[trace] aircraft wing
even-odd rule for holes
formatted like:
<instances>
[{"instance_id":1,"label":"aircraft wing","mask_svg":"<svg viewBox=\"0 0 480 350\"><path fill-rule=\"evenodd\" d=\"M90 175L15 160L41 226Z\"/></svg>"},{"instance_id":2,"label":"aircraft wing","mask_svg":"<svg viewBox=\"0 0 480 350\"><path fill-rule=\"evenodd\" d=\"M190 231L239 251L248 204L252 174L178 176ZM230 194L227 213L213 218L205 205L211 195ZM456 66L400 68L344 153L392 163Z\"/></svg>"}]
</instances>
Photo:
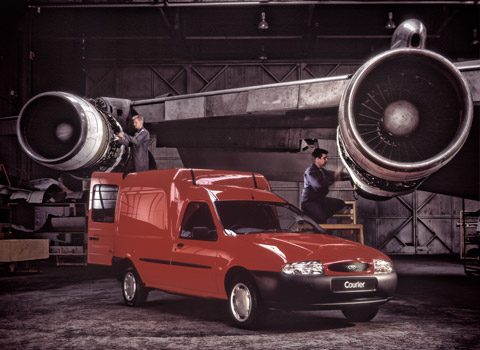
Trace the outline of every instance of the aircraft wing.
<instances>
[{"instance_id":1,"label":"aircraft wing","mask_svg":"<svg viewBox=\"0 0 480 350\"><path fill-rule=\"evenodd\" d=\"M376 198L402 195L418 188L434 192L479 199L479 111L480 61L466 62L456 65L440 55L425 49L426 32L422 22L409 19L398 27L392 39L392 49L372 58L351 75L208 92L179 96L165 96L153 99L134 101L104 97L91 101L63 92L48 92L34 97L24 106L18 120L17 133L23 149L35 160L52 168L88 176L91 171L120 171L128 151L112 141L115 133L126 126L133 113L142 113L148 122L147 127L157 138L157 146L177 148L186 167L228 169L261 172L270 180L300 181L311 154L301 151L315 140L336 139L339 155L350 175L357 191L363 195ZM53 142L47 144L38 137L38 128L42 128L42 135L51 134Z\"/></svg>"}]
</instances>

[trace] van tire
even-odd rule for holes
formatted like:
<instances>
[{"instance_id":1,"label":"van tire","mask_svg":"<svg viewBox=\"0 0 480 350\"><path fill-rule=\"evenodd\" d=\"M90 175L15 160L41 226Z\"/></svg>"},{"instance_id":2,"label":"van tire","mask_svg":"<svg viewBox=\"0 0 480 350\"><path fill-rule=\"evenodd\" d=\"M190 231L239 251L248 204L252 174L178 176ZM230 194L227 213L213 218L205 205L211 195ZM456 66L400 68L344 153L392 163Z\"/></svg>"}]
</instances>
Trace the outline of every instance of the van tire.
<instances>
[{"instance_id":1,"label":"van tire","mask_svg":"<svg viewBox=\"0 0 480 350\"><path fill-rule=\"evenodd\" d=\"M123 275L122 284L122 292L125 303L129 306L143 306L146 302L148 295L149 290L145 286L140 277L138 273L134 267L128 267L125 271Z\"/></svg>"},{"instance_id":2,"label":"van tire","mask_svg":"<svg viewBox=\"0 0 480 350\"><path fill-rule=\"evenodd\" d=\"M263 318L263 306L256 286L250 277L237 277L229 284L228 297L229 295L228 306L229 314L235 325L241 328L252 329L259 327Z\"/></svg>"}]
</instances>

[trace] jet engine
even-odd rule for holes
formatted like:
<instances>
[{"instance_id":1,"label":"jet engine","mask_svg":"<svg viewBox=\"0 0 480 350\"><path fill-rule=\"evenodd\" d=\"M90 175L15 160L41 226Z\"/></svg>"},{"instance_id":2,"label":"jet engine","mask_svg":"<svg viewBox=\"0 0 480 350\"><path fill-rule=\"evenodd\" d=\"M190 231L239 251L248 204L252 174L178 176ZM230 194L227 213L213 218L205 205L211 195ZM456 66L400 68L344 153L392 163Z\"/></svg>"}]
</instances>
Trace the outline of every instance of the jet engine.
<instances>
[{"instance_id":1,"label":"jet engine","mask_svg":"<svg viewBox=\"0 0 480 350\"><path fill-rule=\"evenodd\" d=\"M62 171L67 171L81 178L90 176L92 171L113 171L123 167L129 156L129 150L119 143L113 141L114 135L124 128L125 119L128 114L130 104L129 100L101 98L94 100L89 100L64 92L47 92L34 97L24 106L19 115L17 126L18 139L23 149L32 159L45 166Z\"/></svg>"},{"instance_id":2,"label":"jet engine","mask_svg":"<svg viewBox=\"0 0 480 350\"><path fill-rule=\"evenodd\" d=\"M337 142L341 158L359 191L374 197L390 197L407 193L414 190L430 175L450 161L459 151L467 139L473 119L473 107L468 86L460 71L450 62L438 54L415 46L423 42L420 35L416 36L403 34L406 45L399 45L397 41L392 41L392 46L398 47L375 57L362 66L353 76L342 97L339 108L339 123L337 135Z\"/></svg>"}]
</instances>

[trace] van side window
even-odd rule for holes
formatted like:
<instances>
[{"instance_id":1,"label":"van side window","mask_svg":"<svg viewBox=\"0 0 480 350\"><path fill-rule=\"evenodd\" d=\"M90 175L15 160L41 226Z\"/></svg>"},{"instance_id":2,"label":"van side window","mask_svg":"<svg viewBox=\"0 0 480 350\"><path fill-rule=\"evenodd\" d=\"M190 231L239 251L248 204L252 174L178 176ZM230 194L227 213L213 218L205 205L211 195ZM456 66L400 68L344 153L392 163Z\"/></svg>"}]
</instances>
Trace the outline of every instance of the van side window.
<instances>
[{"instance_id":1,"label":"van side window","mask_svg":"<svg viewBox=\"0 0 480 350\"><path fill-rule=\"evenodd\" d=\"M92 209L91 213L92 217L92 221L97 222L104 222L113 223L115 219L115 213L118 191L118 186L114 185L95 185L93 188L92 205Z\"/></svg>"},{"instance_id":2,"label":"van side window","mask_svg":"<svg viewBox=\"0 0 480 350\"><path fill-rule=\"evenodd\" d=\"M195 202L188 205L182 223L180 238L196 240L211 241L216 241L217 237L217 232L210 209L206 203L199 203Z\"/></svg>"}]
</instances>

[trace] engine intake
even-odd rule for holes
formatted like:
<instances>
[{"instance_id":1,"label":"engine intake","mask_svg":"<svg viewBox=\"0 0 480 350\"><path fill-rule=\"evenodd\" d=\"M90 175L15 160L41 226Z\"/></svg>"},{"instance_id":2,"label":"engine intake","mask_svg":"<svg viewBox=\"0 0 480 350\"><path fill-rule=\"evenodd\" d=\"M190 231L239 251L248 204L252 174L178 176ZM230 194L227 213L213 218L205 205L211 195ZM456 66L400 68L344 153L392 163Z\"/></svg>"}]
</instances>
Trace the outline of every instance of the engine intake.
<instances>
[{"instance_id":1,"label":"engine intake","mask_svg":"<svg viewBox=\"0 0 480 350\"><path fill-rule=\"evenodd\" d=\"M392 50L375 57L360 68L352 78L341 100L339 113L338 142L339 152L355 184L362 193L379 197L389 197L410 192L416 188L424 179L450 161L458 152L467 138L473 118L473 108L468 86L462 75L453 64L441 56L427 50L406 47Z\"/></svg>"},{"instance_id":2,"label":"engine intake","mask_svg":"<svg viewBox=\"0 0 480 350\"><path fill-rule=\"evenodd\" d=\"M24 106L19 115L17 126L17 133L20 144L26 153L37 162L45 166L62 171L70 171L75 175L88 177L92 171L111 171L125 162L128 155L126 148L113 140L114 134L121 130L120 124L108 113L104 112L87 101L77 96L63 92L46 92L34 97Z\"/></svg>"}]
</instances>

